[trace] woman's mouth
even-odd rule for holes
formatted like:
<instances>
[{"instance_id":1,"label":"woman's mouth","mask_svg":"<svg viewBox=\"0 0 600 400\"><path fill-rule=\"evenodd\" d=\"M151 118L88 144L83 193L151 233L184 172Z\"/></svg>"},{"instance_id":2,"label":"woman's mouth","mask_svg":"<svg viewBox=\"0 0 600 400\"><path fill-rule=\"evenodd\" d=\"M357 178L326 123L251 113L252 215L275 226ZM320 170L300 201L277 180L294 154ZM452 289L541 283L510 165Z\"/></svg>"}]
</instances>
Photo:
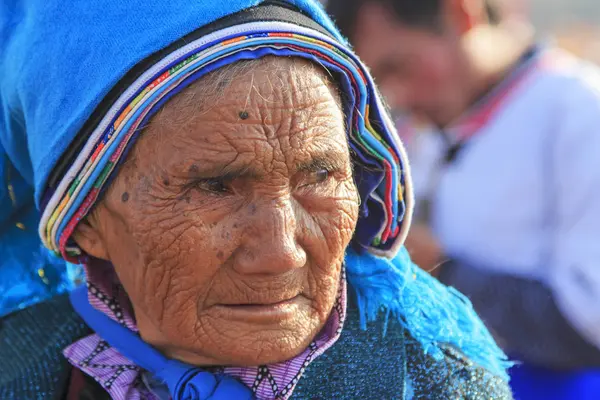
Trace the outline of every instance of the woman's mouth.
<instances>
[{"instance_id":1,"label":"woman's mouth","mask_svg":"<svg viewBox=\"0 0 600 400\"><path fill-rule=\"evenodd\" d=\"M224 318L251 323L266 324L284 320L294 318L300 309L310 304L310 300L301 295L296 295L295 297L280 301L254 303L234 304L219 304L212 307Z\"/></svg>"}]
</instances>

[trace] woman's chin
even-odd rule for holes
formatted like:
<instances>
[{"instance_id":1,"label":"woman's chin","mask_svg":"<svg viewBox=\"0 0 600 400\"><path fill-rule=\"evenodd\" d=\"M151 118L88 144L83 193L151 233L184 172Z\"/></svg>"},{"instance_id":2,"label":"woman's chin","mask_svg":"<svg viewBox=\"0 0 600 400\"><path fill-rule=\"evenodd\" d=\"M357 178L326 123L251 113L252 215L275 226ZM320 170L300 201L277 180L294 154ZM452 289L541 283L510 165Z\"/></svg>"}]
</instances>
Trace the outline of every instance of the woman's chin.
<instances>
[{"instance_id":1,"label":"woman's chin","mask_svg":"<svg viewBox=\"0 0 600 400\"><path fill-rule=\"evenodd\" d=\"M189 348L185 353L179 352L170 353L172 357L193 365L199 365L226 366L230 365L241 366L253 366L277 363L292 359L307 349L309 345L324 325L324 319L318 317L310 307L299 307L293 317L276 319L271 316L262 316L241 321L237 319L211 318L209 323L203 324L202 332L197 332L197 339L193 349Z\"/></svg>"}]
</instances>

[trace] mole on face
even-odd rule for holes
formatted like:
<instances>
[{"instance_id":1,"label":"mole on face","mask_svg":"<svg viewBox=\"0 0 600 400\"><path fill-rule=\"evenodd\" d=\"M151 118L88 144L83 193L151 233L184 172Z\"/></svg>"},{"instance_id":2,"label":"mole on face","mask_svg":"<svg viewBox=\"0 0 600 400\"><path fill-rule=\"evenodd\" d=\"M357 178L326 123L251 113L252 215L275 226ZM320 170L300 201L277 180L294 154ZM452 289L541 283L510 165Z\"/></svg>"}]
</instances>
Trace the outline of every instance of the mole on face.
<instances>
[{"instance_id":1,"label":"mole on face","mask_svg":"<svg viewBox=\"0 0 600 400\"><path fill-rule=\"evenodd\" d=\"M169 178L165 176L163 176L162 181L164 186L169 186L170 182Z\"/></svg>"},{"instance_id":2,"label":"mole on face","mask_svg":"<svg viewBox=\"0 0 600 400\"><path fill-rule=\"evenodd\" d=\"M199 169L198 165L194 164L192 164L189 169L189 174L193 176L193 175L197 175L199 171Z\"/></svg>"},{"instance_id":3,"label":"mole on face","mask_svg":"<svg viewBox=\"0 0 600 400\"><path fill-rule=\"evenodd\" d=\"M127 192L123 192L122 197L121 195L121 200L124 204L125 203L129 200L129 193Z\"/></svg>"},{"instance_id":4,"label":"mole on face","mask_svg":"<svg viewBox=\"0 0 600 400\"><path fill-rule=\"evenodd\" d=\"M240 111L239 114L240 119L245 120L249 118L249 115L247 111Z\"/></svg>"}]
</instances>

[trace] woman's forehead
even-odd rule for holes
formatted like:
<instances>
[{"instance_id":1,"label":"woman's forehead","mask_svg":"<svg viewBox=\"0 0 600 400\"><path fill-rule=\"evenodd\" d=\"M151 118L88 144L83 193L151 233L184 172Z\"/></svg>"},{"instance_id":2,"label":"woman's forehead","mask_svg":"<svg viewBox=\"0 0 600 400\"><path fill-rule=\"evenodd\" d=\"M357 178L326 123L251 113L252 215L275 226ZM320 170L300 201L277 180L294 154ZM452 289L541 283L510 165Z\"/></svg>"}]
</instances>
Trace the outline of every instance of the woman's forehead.
<instances>
[{"instance_id":1,"label":"woman's forehead","mask_svg":"<svg viewBox=\"0 0 600 400\"><path fill-rule=\"evenodd\" d=\"M330 151L333 158L346 154L348 150L343 114L338 93L325 71L307 61L286 58L266 60L249 64L249 68L235 68L212 74L201 80L173 98L151 121L138 145L141 152L151 151L162 157L172 157L169 164L179 164L182 159L201 161L205 164L220 163L228 159L266 157L285 157L288 164L309 162L315 153L327 155Z\"/></svg>"},{"instance_id":2,"label":"woman's forehead","mask_svg":"<svg viewBox=\"0 0 600 400\"><path fill-rule=\"evenodd\" d=\"M260 59L241 61L225 66L218 70L203 77L166 104L165 109L170 109L179 114L186 111L192 113L209 110L215 106L243 108L253 106L271 110L294 106L293 102L314 103L318 101L340 101L336 86L327 71L310 61L295 57L278 57L268 56Z\"/></svg>"}]
</instances>

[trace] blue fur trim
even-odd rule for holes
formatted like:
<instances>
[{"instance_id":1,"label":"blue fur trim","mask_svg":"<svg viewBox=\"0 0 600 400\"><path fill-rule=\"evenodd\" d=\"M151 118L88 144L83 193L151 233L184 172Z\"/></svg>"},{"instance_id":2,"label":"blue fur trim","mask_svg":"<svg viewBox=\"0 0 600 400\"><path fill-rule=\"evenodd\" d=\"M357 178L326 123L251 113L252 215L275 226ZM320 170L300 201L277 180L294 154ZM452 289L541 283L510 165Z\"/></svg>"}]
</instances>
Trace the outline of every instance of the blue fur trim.
<instances>
[{"instance_id":1,"label":"blue fur trim","mask_svg":"<svg viewBox=\"0 0 600 400\"><path fill-rule=\"evenodd\" d=\"M356 294L362 329L366 329L367 322L375 320L381 311L401 321L411 334L423 347L425 352L437 359L441 359L443 355L439 345L444 344L453 346L474 362L494 374L508 380L507 369L513 365L497 345L489 332L474 310L469 300L455 289L447 287L422 270L412 262L405 248L402 248L393 260L378 257L366 252L359 254L350 248L346 255L346 268L348 281Z\"/></svg>"}]
</instances>

